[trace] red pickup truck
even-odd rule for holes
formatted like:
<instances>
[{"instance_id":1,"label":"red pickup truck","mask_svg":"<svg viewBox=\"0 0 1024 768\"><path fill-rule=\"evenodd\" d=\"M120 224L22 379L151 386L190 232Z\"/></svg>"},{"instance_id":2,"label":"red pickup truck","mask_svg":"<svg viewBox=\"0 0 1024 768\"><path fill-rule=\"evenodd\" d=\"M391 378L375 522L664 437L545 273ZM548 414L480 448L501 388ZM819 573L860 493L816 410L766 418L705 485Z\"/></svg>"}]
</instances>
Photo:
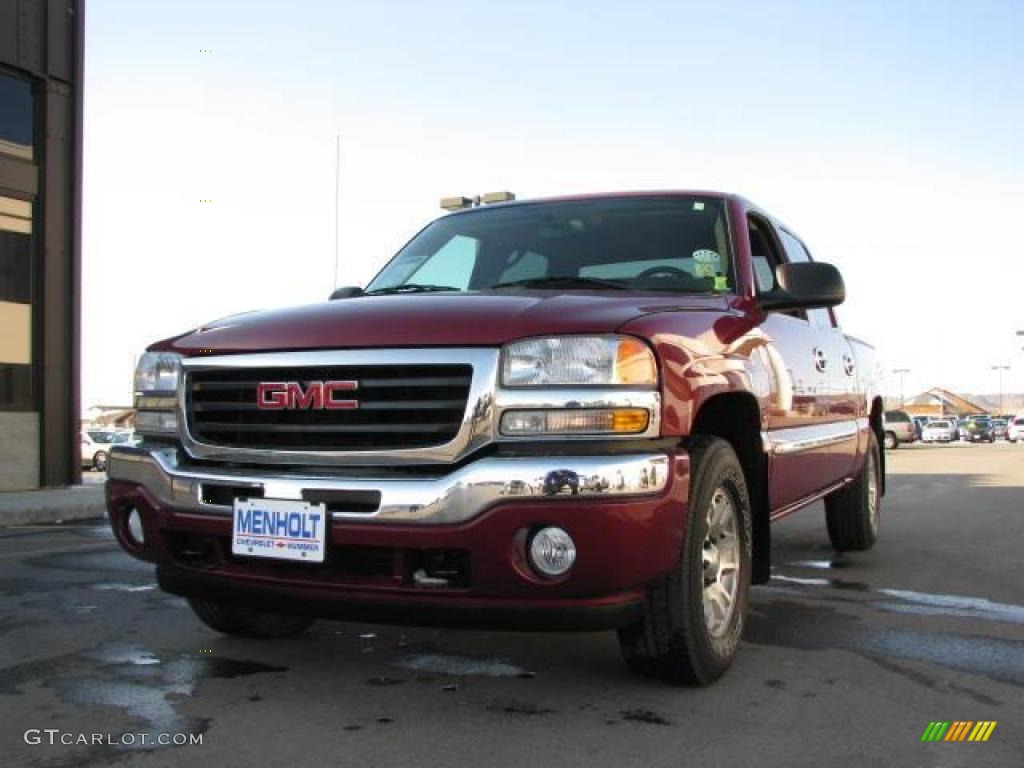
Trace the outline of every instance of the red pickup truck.
<instances>
[{"instance_id":1,"label":"red pickup truck","mask_svg":"<svg viewBox=\"0 0 1024 768\"><path fill-rule=\"evenodd\" d=\"M743 632L751 585L769 579L770 522L823 498L831 543L839 550L867 550L875 541L885 483L882 414L873 349L841 333L831 308L844 300L844 283L834 266L813 261L799 237L742 197L709 192L654 192L471 205L428 224L364 288L341 289L324 304L232 316L156 344L140 359L135 384L139 445L113 448L106 491L110 525L124 550L155 565L162 589L185 597L203 623L228 634L274 638L303 631L316 617L481 628L617 630L626 663L638 672L673 683L708 684L728 668Z\"/></svg>"}]
</instances>

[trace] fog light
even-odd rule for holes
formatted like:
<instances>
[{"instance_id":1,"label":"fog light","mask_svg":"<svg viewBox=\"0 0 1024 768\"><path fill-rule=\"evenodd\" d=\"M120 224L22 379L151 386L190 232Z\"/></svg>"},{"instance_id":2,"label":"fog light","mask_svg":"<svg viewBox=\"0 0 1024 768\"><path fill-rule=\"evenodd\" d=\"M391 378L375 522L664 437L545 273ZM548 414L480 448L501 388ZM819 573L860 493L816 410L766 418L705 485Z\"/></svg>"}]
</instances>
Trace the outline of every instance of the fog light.
<instances>
[{"instance_id":1,"label":"fog light","mask_svg":"<svg viewBox=\"0 0 1024 768\"><path fill-rule=\"evenodd\" d=\"M145 545L145 534L140 514L136 508L132 507L129 511L128 516L128 529L129 535L133 542L140 546Z\"/></svg>"},{"instance_id":2,"label":"fog light","mask_svg":"<svg viewBox=\"0 0 1024 768\"><path fill-rule=\"evenodd\" d=\"M567 532L557 527L546 527L537 531L531 539L529 547L529 554L532 565L543 575L552 577L564 575L573 566L576 556L576 550L574 542Z\"/></svg>"}]
</instances>

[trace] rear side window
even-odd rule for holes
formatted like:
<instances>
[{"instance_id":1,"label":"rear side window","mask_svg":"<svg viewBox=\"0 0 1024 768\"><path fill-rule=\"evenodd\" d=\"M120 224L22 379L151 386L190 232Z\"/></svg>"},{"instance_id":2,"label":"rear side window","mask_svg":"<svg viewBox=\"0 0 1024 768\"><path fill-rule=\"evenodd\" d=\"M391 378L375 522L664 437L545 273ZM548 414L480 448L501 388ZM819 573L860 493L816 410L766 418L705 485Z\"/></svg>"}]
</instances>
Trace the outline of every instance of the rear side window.
<instances>
[{"instance_id":1,"label":"rear side window","mask_svg":"<svg viewBox=\"0 0 1024 768\"><path fill-rule=\"evenodd\" d=\"M885 420L891 422L909 422L910 420L909 416L905 413L900 411L890 411L885 413Z\"/></svg>"}]
</instances>

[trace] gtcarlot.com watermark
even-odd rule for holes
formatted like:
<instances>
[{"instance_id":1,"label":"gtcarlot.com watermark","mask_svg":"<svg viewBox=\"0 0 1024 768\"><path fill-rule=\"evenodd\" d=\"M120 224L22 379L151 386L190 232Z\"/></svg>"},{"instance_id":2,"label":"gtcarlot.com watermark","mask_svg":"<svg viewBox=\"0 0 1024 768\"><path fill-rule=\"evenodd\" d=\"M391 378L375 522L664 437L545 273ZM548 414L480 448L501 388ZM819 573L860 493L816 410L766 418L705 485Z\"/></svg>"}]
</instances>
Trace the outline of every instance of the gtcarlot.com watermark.
<instances>
[{"instance_id":1,"label":"gtcarlot.com watermark","mask_svg":"<svg viewBox=\"0 0 1024 768\"><path fill-rule=\"evenodd\" d=\"M149 733L145 732L117 734L105 733L83 733L67 732L56 729L27 729L23 737L26 744L33 745L98 746L133 747L202 745L203 741L203 734L187 733Z\"/></svg>"}]
</instances>

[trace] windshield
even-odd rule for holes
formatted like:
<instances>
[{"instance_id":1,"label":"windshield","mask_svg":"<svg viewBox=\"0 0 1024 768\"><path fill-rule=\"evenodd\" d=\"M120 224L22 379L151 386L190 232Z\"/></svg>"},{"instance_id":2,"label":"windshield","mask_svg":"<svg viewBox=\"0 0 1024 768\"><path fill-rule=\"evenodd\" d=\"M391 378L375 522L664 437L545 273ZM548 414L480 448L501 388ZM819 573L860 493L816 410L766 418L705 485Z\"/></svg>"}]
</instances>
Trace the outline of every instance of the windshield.
<instances>
[{"instance_id":1,"label":"windshield","mask_svg":"<svg viewBox=\"0 0 1024 768\"><path fill-rule=\"evenodd\" d=\"M939 429L950 429L950 422L946 421L936 421L929 423L928 427Z\"/></svg>"},{"instance_id":2,"label":"windshield","mask_svg":"<svg viewBox=\"0 0 1024 768\"><path fill-rule=\"evenodd\" d=\"M607 290L619 288L682 292L726 292L733 289L728 230L724 203L721 199L689 196L612 198L515 205L477 209L437 219L409 242L369 285L366 292L397 290L471 290L535 288Z\"/></svg>"},{"instance_id":3,"label":"windshield","mask_svg":"<svg viewBox=\"0 0 1024 768\"><path fill-rule=\"evenodd\" d=\"M116 443L127 442L126 438L115 433L91 431L89 434L93 441L99 443L112 444Z\"/></svg>"}]
</instances>

